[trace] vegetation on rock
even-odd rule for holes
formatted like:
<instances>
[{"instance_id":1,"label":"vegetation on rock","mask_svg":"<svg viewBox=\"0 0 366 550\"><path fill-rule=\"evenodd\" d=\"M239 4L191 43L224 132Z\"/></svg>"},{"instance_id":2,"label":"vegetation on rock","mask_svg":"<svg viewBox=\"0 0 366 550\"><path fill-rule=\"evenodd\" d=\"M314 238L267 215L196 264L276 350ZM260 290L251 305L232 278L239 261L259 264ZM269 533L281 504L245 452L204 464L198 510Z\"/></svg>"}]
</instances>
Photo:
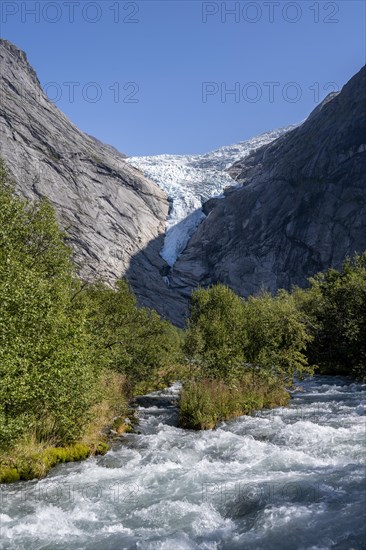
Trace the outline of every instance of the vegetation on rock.
<instances>
[{"instance_id":1,"label":"vegetation on rock","mask_svg":"<svg viewBox=\"0 0 366 550\"><path fill-rule=\"evenodd\" d=\"M52 465L60 461L86 457L100 451L103 446L102 429L116 417L126 415L128 398L142 380L148 389L154 389L160 381L159 373L181 358L180 334L178 330L152 311L138 307L135 297L125 281L118 282L114 290L99 283L88 285L75 276L70 248L65 244L65 236L59 228L53 208L46 200L30 202L17 196L2 163L0 169L0 465L0 480L5 481L18 476L22 479L45 474ZM26 469L18 460L23 455Z\"/></svg>"},{"instance_id":2,"label":"vegetation on rock","mask_svg":"<svg viewBox=\"0 0 366 550\"><path fill-rule=\"evenodd\" d=\"M312 278L308 289L294 289L292 293L281 290L274 296L264 292L244 300L223 284L199 289L192 294L191 313L185 333L159 317L155 311L140 307L126 280L118 281L113 289L100 282L89 283L79 280L74 271L71 250L66 244L66 236L59 228L53 207L45 200L31 202L17 197L4 167L0 161L0 483L44 476L54 464L104 453L108 448L108 434L120 435L133 429L128 410L128 401L131 396L161 388L178 379L184 383L180 399L180 422L182 426L195 429L211 428L221 421L259 409L286 404L294 377L313 374L315 364L324 372L366 377L366 254L346 260L340 273L333 269Z\"/></svg>"}]
</instances>

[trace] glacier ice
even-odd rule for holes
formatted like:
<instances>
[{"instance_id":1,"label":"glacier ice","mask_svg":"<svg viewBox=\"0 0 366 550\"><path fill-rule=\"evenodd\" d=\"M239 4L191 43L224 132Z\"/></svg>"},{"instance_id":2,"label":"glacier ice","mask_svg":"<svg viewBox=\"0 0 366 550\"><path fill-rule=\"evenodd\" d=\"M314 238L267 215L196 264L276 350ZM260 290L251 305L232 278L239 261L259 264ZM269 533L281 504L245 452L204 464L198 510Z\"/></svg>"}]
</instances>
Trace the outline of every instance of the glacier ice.
<instances>
[{"instance_id":1,"label":"glacier ice","mask_svg":"<svg viewBox=\"0 0 366 550\"><path fill-rule=\"evenodd\" d=\"M223 147L203 155L166 155L131 157L126 159L127 162L139 169L148 177L154 181L166 192L171 203L171 207L166 226L166 234L161 255L169 265L173 266L178 257L183 251L197 227L205 217L202 208L203 203L212 197L220 198L225 188L236 184L225 170L237 161L244 158L260 147L269 143L297 126L291 126L264 133L245 141L236 144Z\"/></svg>"}]
</instances>

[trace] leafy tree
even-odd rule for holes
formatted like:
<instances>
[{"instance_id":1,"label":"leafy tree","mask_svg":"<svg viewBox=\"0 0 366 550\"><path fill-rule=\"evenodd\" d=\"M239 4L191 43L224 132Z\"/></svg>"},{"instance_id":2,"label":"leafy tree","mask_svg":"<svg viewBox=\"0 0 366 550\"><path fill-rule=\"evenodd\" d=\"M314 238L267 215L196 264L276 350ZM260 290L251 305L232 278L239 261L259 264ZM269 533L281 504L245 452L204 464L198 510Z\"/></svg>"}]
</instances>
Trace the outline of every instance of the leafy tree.
<instances>
[{"instance_id":1,"label":"leafy tree","mask_svg":"<svg viewBox=\"0 0 366 550\"><path fill-rule=\"evenodd\" d=\"M92 400L96 374L91 357L85 315L75 316L71 299L73 282L70 252L58 227L53 209L45 200L31 203L16 196L2 164L0 170L0 444L6 445L24 433L34 430L42 437L51 434L56 441L69 441L76 438L80 433Z\"/></svg>"},{"instance_id":2,"label":"leafy tree","mask_svg":"<svg viewBox=\"0 0 366 550\"><path fill-rule=\"evenodd\" d=\"M122 373L126 374L131 390L140 382L156 379L158 370L182 362L181 339L180 331L168 322L161 319L157 313L146 308L138 307L136 298L125 280L116 282L116 289L111 289L100 283L92 285L86 289L85 294L90 306L89 324L98 356L104 357L104 363Z\"/></svg>"},{"instance_id":3,"label":"leafy tree","mask_svg":"<svg viewBox=\"0 0 366 550\"><path fill-rule=\"evenodd\" d=\"M293 298L283 290L275 298L266 293L244 300L235 295L233 291L223 285L217 285L206 290L200 289L195 292L192 297L191 315L186 336L185 350L190 360L201 368L205 376L227 380L243 376L246 371L250 370L254 373L275 376L284 381L290 381L295 374L310 372L304 352L310 337Z\"/></svg>"},{"instance_id":4,"label":"leafy tree","mask_svg":"<svg viewBox=\"0 0 366 550\"><path fill-rule=\"evenodd\" d=\"M126 281L118 281L114 290L100 283L89 285L76 278L71 260L71 251L65 243L65 236L59 229L53 208L46 200L31 202L17 197L4 167L0 162L0 447L9 446L25 434L35 434L38 440L51 440L55 444L65 444L81 436L95 405L104 398L101 381L115 371L125 374L132 390L140 382L149 380L154 384L160 375L160 370L182 360L180 332L152 311L138 307L136 300Z\"/></svg>"},{"instance_id":5,"label":"leafy tree","mask_svg":"<svg viewBox=\"0 0 366 550\"><path fill-rule=\"evenodd\" d=\"M235 295L228 287L217 285L207 289L199 289L192 296L191 314L186 335L185 348L189 361L197 367L195 377L184 380L180 403L180 421L182 426L196 429L210 428L221 420L248 413L256 408L285 405L289 397L284 385L291 384L295 374L311 373L312 369L308 365L304 351L311 338L303 319L303 315L297 308L294 298L285 291L281 291L274 297L267 293L244 300Z\"/></svg>"},{"instance_id":6,"label":"leafy tree","mask_svg":"<svg viewBox=\"0 0 366 550\"><path fill-rule=\"evenodd\" d=\"M282 289L274 298L268 293L263 293L256 297L251 297L244 303L245 315L244 325L247 339L246 356L249 363L258 371L273 375L282 381L287 383L291 381L295 374L299 375L311 373L305 353L307 344L311 339L308 329L303 321L303 317L297 308L294 298Z\"/></svg>"},{"instance_id":7,"label":"leafy tree","mask_svg":"<svg viewBox=\"0 0 366 550\"><path fill-rule=\"evenodd\" d=\"M310 287L307 291L296 290L295 295L299 309L307 316L308 322L311 327L314 339L308 350L310 360L320 366L323 372L351 374L366 378L366 252L352 259L347 259L344 263L341 271L331 269L310 279Z\"/></svg>"},{"instance_id":8,"label":"leafy tree","mask_svg":"<svg viewBox=\"0 0 366 550\"><path fill-rule=\"evenodd\" d=\"M243 366L246 360L245 349L247 338L244 329L244 312L242 300L228 287L221 285L217 285L207 289L198 289L192 294L191 314L187 330L185 344L185 350L190 361L201 368L207 377L214 378L230 379L240 374L243 370Z\"/></svg>"}]
</instances>

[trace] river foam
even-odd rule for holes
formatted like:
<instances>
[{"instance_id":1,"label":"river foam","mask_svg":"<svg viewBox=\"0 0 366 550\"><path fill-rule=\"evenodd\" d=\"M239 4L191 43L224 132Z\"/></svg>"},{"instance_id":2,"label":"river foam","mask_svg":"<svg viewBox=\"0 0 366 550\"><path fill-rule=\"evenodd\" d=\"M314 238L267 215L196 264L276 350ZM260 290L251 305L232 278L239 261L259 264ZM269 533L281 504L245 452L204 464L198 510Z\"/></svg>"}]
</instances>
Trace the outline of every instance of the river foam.
<instances>
[{"instance_id":1,"label":"river foam","mask_svg":"<svg viewBox=\"0 0 366 550\"><path fill-rule=\"evenodd\" d=\"M57 466L46 479L1 487L2 503L0 521L1 549L73 549L214 550L229 550L360 549L365 548L365 410L366 386L338 377L316 377L301 383L294 395L290 407L264 411L223 423L214 431L196 432L178 429L175 401L180 386L150 396L148 407L139 407L141 434L130 434L106 456Z\"/></svg>"}]
</instances>

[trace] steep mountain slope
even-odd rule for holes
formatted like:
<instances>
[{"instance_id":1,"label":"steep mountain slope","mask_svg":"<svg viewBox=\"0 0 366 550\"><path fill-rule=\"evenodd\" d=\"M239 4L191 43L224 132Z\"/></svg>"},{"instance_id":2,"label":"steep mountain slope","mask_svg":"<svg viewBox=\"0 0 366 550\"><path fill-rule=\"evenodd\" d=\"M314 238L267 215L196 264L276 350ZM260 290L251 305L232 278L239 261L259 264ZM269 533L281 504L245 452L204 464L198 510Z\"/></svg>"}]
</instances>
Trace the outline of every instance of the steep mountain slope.
<instances>
[{"instance_id":1,"label":"steep mountain slope","mask_svg":"<svg viewBox=\"0 0 366 550\"><path fill-rule=\"evenodd\" d=\"M35 72L28 63L25 53L6 40L0 40L0 156L4 159L16 182L18 193L30 198L45 196L56 206L61 225L66 228L75 252L75 258L81 274L86 277L99 277L111 282L126 273L132 257L152 241L156 242L156 256L158 256L162 243L158 244L159 236L164 230L169 207L166 195L156 184L149 180L140 172L125 162L125 157L112 147L80 131L51 103L43 92Z\"/></svg>"},{"instance_id":2,"label":"steep mountain slope","mask_svg":"<svg viewBox=\"0 0 366 550\"><path fill-rule=\"evenodd\" d=\"M366 250L366 88L365 67L346 84L340 93L328 98L302 125L260 149L242 161L236 162L229 172L241 186L227 191L225 199L211 202L206 208L208 216L199 227L175 265L169 277L172 289L187 296L197 284L207 285L219 281L227 284L242 295L258 292L263 287L273 291L281 287L289 288L294 284L304 285L308 276L332 266L339 268L346 255Z\"/></svg>"},{"instance_id":3,"label":"steep mountain slope","mask_svg":"<svg viewBox=\"0 0 366 550\"><path fill-rule=\"evenodd\" d=\"M67 229L81 275L88 278L99 277L112 283L117 277L127 276L142 304L152 307L179 325L184 324L190 294L195 287L220 281L228 284L240 294L247 295L265 287L272 291L295 284L304 285L308 276L332 266L339 267L346 255L366 250L366 111L365 67L338 94L334 94L316 108L302 125L284 132L265 134L247 142L195 157L126 158L112 147L78 130L46 97L24 53L5 40L0 40L0 153L14 177L19 193L30 198L45 196L55 205L62 226ZM171 204L167 237L164 244L164 232L170 205L164 190L170 195ZM221 192L229 184L221 199L212 198L201 206L206 199ZM135 168L134 163L159 184L162 189Z\"/></svg>"},{"instance_id":4,"label":"steep mountain slope","mask_svg":"<svg viewBox=\"0 0 366 550\"><path fill-rule=\"evenodd\" d=\"M199 224L206 217L201 206L211 198L220 196L224 189L234 183L232 178L226 170L236 161L244 158L262 146L273 141L296 126L292 126L265 133L240 143L224 147L202 155L164 155L128 158L126 162L138 168L148 177L157 183L168 195L171 205L167 226L167 230L161 255L171 267L177 258L184 249Z\"/></svg>"}]
</instances>

